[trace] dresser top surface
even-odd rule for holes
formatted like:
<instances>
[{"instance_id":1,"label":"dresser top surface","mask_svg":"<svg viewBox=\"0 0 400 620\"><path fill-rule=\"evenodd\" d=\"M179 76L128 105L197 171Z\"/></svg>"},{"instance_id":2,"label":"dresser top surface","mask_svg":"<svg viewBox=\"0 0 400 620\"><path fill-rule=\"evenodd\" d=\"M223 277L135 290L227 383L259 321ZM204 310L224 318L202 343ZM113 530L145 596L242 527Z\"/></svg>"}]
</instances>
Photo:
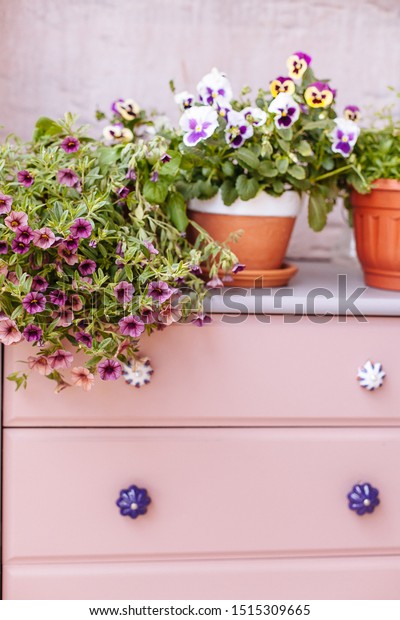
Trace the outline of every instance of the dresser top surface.
<instances>
[{"instance_id":1,"label":"dresser top surface","mask_svg":"<svg viewBox=\"0 0 400 620\"><path fill-rule=\"evenodd\" d=\"M356 315L373 316L400 316L400 292L382 290L365 285L361 268L355 260L338 262L297 262L298 272L287 286L275 288L258 288L248 289L229 286L211 291L206 303L206 312L237 314L241 313L260 314Z\"/></svg>"}]
</instances>

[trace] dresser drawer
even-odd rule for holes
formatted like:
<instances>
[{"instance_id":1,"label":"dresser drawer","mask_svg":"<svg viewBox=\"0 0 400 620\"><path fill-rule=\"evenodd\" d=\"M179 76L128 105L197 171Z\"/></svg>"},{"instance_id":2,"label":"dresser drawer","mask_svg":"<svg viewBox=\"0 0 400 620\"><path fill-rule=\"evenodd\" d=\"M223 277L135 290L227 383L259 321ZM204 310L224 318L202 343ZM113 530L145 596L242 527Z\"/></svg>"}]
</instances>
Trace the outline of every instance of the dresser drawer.
<instances>
[{"instance_id":1,"label":"dresser drawer","mask_svg":"<svg viewBox=\"0 0 400 620\"><path fill-rule=\"evenodd\" d=\"M214 323L203 328L186 325L178 325L143 340L142 351L150 356L155 370L151 383L139 390L126 385L122 379L116 382L104 382L99 379L91 392L86 393L78 388L70 388L57 395L53 394L49 380L32 372L27 390L14 391L14 385L5 381L4 418L6 426L208 426L379 425L400 425L400 357L394 343L400 340L400 318L369 318L364 324L354 318L334 317L322 324L316 323L316 317L271 316L271 323L260 322L263 317L249 316L239 324L226 323L233 316L214 315ZM387 375L381 388L372 392L362 389L356 379L358 369L368 360L382 363ZM5 349L5 374L27 367L17 362L30 353L20 345Z\"/></svg>"},{"instance_id":2,"label":"dresser drawer","mask_svg":"<svg viewBox=\"0 0 400 620\"><path fill-rule=\"evenodd\" d=\"M285 429L47 430L10 429L5 432L4 453L4 559L7 564L52 562L56 563L209 558L303 557L320 555L400 554L400 429ZM147 513L135 519L121 515L115 503L120 491L134 484L147 489L152 499ZM357 482L369 482L380 490L381 503L372 514L359 516L348 508L346 495Z\"/></svg>"}]
</instances>

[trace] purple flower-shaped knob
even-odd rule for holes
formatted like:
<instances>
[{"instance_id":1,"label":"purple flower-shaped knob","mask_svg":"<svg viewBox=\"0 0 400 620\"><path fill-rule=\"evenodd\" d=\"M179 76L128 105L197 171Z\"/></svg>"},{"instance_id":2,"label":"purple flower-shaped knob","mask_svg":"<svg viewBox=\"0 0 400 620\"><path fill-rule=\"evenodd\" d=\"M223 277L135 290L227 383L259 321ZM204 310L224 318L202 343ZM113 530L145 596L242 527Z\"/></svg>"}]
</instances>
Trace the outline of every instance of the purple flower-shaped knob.
<instances>
[{"instance_id":1,"label":"purple flower-shaped knob","mask_svg":"<svg viewBox=\"0 0 400 620\"><path fill-rule=\"evenodd\" d=\"M349 508L361 516L367 513L372 513L377 506L379 505L380 501L378 497L379 491L368 483L364 483L360 484L356 484L347 496L349 503Z\"/></svg>"},{"instance_id":2,"label":"purple flower-shaped knob","mask_svg":"<svg viewBox=\"0 0 400 620\"><path fill-rule=\"evenodd\" d=\"M141 515L145 514L147 512L147 508L151 501L151 499L148 495L147 490L139 488L135 484L126 489L120 490L120 495L116 503L120 510L120 514L124 516L128 516L134 519Z\"/></svg>"}]
</instances>

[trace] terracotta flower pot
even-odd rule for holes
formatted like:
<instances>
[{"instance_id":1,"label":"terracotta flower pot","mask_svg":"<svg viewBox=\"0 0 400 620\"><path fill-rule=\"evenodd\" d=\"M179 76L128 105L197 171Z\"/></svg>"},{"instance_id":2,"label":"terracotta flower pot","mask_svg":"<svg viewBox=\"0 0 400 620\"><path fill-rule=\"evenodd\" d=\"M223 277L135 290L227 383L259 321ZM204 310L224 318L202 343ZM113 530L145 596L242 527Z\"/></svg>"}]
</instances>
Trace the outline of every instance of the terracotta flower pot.
<instances>
[{"instance_id":1,"label":"terracotta flower pot","mask_svg":"<svg viewBox=\"0 0 400 620\"><path fill-rule=\"evenodd\" d=\"M240 277L235 277L235 282L250 286L257 277L268 276L268 272L279 270L283 272L282 265L295 221L301 206L301 199L299 195L291 190L278 197L271 196L261 191L255 198L248 201L236 200L232 206L225 206L219 193L207 201L192 200L189 207L189 217L210 233L212 237L218 241L226 241L230 234L240 230L244 232L239 240L230 244L232 251L238 256L239 262L246 265L246 269ZM251 283L245 284L244 278L248 279L246 274L250 274ZM292 275L298 270L292 267L292 272L287 275Z\"/></svg>"},{"instance_id":2,"label":"terracotta flower pot","mask_svg":"<svg viewBox=\"0 0 400 620\"><path fill-rule=\"evenodd\" d=\"M351 199L354 210L354 225L357 253L364 272L365 283L373 287L392 290L400 290L400 182L393 179L380 179L374 183L372 191L368 194L363 195L353 191Z\"/></svg>"}]
</instances>

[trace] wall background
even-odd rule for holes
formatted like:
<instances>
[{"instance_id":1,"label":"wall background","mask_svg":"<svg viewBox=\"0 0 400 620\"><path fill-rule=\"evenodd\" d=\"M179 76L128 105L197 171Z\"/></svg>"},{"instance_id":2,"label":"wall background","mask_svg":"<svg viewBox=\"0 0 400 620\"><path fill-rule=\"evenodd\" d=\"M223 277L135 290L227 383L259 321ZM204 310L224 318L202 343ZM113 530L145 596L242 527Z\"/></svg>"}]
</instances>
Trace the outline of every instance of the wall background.
<instances>
[{"instance_id":1,"label":"wall background","mask_svg":"<svg viewBox=\"0 0 400 620\"><path fill-rule=\"evenodd\" d=\"M144 106L156 105L159 110L178 116L168 86L169 79L173 78L178 89L192 89L204 73L214 66L227 72L236 90L246 84L266 87L271 79L285 73L285 59L298 48L312 54L314 68L319 77L330 77L338 93L339 107L353 102L363 108L372 104L382 105L389 100L386 85L400 86L400 48L398 41L400 26L400 0L0 0L0 124L5 126L3 132L14 132L26 139L30 136L35 119L42 114L57 117L67 111L78 112L83 123L92 121L96 107L106 110L112 100L118 97L132 97ZM332 245L333 230L342 220L338 209L327 232L310 236L314 252L318 246Z\"/></svg>"}]
</instances>

